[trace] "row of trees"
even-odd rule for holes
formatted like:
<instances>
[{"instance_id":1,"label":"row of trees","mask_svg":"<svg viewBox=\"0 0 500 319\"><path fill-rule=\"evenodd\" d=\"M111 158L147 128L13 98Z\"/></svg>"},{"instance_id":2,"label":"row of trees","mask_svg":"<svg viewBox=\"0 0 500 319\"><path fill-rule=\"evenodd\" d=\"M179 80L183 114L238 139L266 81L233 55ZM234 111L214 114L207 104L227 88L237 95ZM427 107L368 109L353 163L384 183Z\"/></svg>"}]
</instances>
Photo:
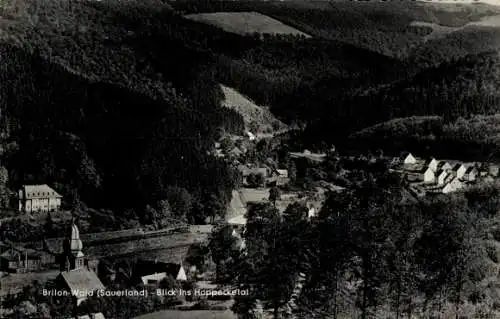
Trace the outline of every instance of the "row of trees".
<instances>
[{"instance_id":1,"label":"row of trees","mask_svg":"<svg viewBox=\"0 0 500 319\"><path fill-rule=\"evenodd\" d=\"M278 317L286 312L300 273L304 273L306 280L300 291L296 309L300 316L312 318L327 315L334 318L351 317L372 318L377 316L398 318L415 316L424 317L448 314L460 316L496 316L498 305L491 304L493 291L481 288L497 280L490 277L496 266L487 250L488 225L497 219L498 199L498 188L475 189L465 194L448 197L437 197L422 201L408 197L399 178L393 176L371 175L363 184L341 194L331 195L316 220L308 221L306 208L297 204L290 207L282 216L270 205L256 205L248 213L248 225L245 233L246 247L245 253L233 258L225 273L233 274L230 280L251 291L251 297L237 299L234 310L244 318L254 318L255 307L259 300Z\"/></svg>"}]
</instances>

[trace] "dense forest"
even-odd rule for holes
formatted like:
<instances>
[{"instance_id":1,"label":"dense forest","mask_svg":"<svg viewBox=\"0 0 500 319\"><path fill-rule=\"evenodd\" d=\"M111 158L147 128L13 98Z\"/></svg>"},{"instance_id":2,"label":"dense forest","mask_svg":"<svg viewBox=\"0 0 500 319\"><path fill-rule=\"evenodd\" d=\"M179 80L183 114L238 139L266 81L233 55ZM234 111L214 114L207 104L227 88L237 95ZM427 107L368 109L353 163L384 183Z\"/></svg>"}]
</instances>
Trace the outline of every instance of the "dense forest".
<instances>
[{"instance_id":1,"label":"dense forest","mask_svg":"<svg viewBox=\"0 0 500 319\"><path fill-rule=\"evenodd\" d=\"M274 319L292 313L301 318L406 318L414 317L431 318L443 317L496 318L498 314L497 290L498 254L497 230L498 190L494 187L478 188L457 196L439 196L417 201L406 196L402 182L396 176L371 174L362 184L342 194L331 194L315 222L307 222L307 208L299 205L291 206L281 216L272 205L255 205L248 212L248 228L245 234L247 248L244 256L228 254L218 262L224 263L225 274L252 291L251 297L240 297L233 309L243 318L256 318L259 301L266 301L262 307L274 309ZM297 294L297 280L304 277L301 293ZM294 299L292 291L299 297Z\"/></svg>"},{"instance_id":2,"label":"dense forest","mask_svg":"<svg viewBox=\"0 0 500 319\"><path fill-rule=\"evenodd\" d=\"M142 210L164 211L168 189L178 190L181 197L188 193L190 200L188 221L198 221L221 214L235 182L232 170L224 163L206 154L223 131L240 135L244 127L241 116L219 106L222 95L218 83L232 87L261 104L270 106L272 112L287 124L307 124L304 135L296 136L290 147L334 142L340 146L351 143L346 137L358 130L396 117L438 115L449 121L471 114L490 114L496 112L498 96L493 88L497 85L498 55L480 52L491 49L492 45L478 46L476 51L465 50L458 54L447 55L463 45L471 46L476 32L491 31L470 29L438 41L423 41L428 30L408 26L414 20L460 26L495 12L491 7L475 7L469 11L450 12L416 5L405 7L395 4L372 5L311 3L307 4L182 2L170 5L153 0L139 4L111 2L69 3L12 2L12 8L4 8L12 20L7 29L10 35L2 46L2 77L8 85L2 87L2 116L9 135L2 145L6 152L2 161L9 171L9 185L13 189L26 182L51 183L67 196L67 202L71 204L81 201L93 206L114 209L117 213L127 208L140 208L139 215L152 215ZM239 35L226 32L216 27L184 19L181 14L192 12L243 11L251 7L311 34L312 38L279 35ZM442 53L436 55L432 46Z\"/></svg>"},{"instance_id":3,"label":"dense forest","mask_svg":"<svg viewBox=\"0 0 500 319\"><path fill-rule=\"evenodd\" d=\"M162 229L172 220L194 223L212 222L223 215L239 177L230 164L212 155L214 143L226 134L242 135L244 128L242 116L221 106L221 83L235 89L260 104L265 105L283 122L304 128L258 144L248 160L259 162L277 154L281 161L286 152L335 144L340 152L350 149L383 153L411 150L417 154L467 160L500 160L498 126L500 72L496 29L467 28L443 38L425 41L429 28L408 26L414 20L459 27L495 12L494 8L479 6L457 12L407 3L309 2L177 2L169 5L157 0L141 2L53 2L16 0L1 8L6 30L0 44L0 206L8 206L9 191L25 183L48 183L65 196L65 208L93 211L92 231L151 225ZM322 179L349 188L342 194L331 194L316 220L308 222L306 206L292 205L281 215L272 204L251 206L247 216L246 255L233 253L232 243L218 243L205 249L217 265L219 281L236 283L252 292L251 297L237 300L233 310L243 318L250 318L259 302L276 313L293 305L303 318L322 318L333 313L333 318L410 316L433 317L443 314L498 318L498 265L500 258L498 222L498 184L447 197L433 197L420 201L406 195L404 181L386 174L386 164L343 174L357 163L339 163L331 158L315 168L306 161L290 164L290 176L306 186ZM309 38L285 35L236 34L182 17L187 12L260 11L313 36ZM120 318L159 308L145 301L114 299L92 306ZM43 232L15 219L2 225L1 239L34 240L29 235L45 236L56 228ZM299 273L307 274L299 301L289 301Z\"/></svg>"}]
</instances>

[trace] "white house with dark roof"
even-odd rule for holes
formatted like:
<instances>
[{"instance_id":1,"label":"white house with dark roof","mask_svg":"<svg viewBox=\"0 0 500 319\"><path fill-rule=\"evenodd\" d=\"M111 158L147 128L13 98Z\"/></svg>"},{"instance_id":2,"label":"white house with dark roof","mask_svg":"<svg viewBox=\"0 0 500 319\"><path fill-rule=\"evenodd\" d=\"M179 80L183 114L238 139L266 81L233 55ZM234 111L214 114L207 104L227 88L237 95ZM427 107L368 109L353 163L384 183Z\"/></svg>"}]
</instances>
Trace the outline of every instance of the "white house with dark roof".
<instances>
[{"instance_id":1,"label":"white house with dark roof","mask_svg":"<svg viewBox=\"0 0 500 319\"><path fill-rule=\"evenodd\" d=\"M445 183L445 179L448 177L449 173L447 171L443 170L438 170L440 171L437 171L435 175L436 175L436 180L438 185L443 185Z\"/></svg>"},{"instance_id":2,"label":"white house with dark roof","mask_svg":"<svg viewBox=\"0 0 500 319\"><path fill-rule=\"evenodd\" d=\"M19 211L23 212L50 211L54 211L60 209L62 196L55 191L47 185L43 184L44 185L24 185L19 191Z\"/></svg>"},{"instance_id":3,"label":"white house with dark roof","mask_svg":"<svg viewBox=\"0 0 500 319\"><path fill-rule=\"evenodd\" d=\"M451 170L453 168L450 163L449 163L446 161L439 161L438 165L437 166L437 170L440 171L438 170L446 171Z\"/></svg>"},{"instance_id":4,"label":"white house with dark roof","mask_svg":"<svg viewBox=\"0 0 500 319\"><path fill-rule=\"evenodd\" d=\"M453 166L452 171L458 179L461 179L464 175L467 169L463 164L458 163Z\"/></svg>"},{"instance_id":5,"label":"white house with dark roof","mask_svg":"<svg viewBox=\"0 0 500 319\"><path fill-rule=\"evenodd\" d=\"M478 169L476 167L472 166L471 166L467 168L464 174L464 176L462 176L462 179L466 181L475 181L479 173Z\"/></svg>"},{"instance_id":6,"label":"white house with dark roof","mask_svg":"<svg viewBox=\"0 0 500 319\"><path fill-rule=\"evenodd\" d=\"M427 161L426 163L426 167L431 169L432 171L436 172L438 169L438 167L437 167L439 163L435 158L431 158L433 159Z\"/></svg>"}]
</instances>

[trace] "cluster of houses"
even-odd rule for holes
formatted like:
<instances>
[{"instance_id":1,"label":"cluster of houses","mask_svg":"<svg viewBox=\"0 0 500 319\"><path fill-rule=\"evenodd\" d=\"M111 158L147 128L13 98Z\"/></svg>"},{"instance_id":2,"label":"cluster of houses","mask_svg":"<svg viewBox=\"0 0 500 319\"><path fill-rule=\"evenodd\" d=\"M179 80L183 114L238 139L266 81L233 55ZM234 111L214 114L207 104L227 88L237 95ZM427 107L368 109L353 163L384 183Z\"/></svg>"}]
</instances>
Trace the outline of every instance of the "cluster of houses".
<instances>
[{"instance_id":1,"label":"cluster of houses","mask_svg":"<svg viewBox=\"0 0 500 319\"><path fill-rule=\"evenodd\" d=\"M491 181L498 177L499 171L498 165L481 163L464 163L457 161L438 160L434 158L425 160L415 157L410 153L406 152L393 161L397 169L404 174L405 178L410 184L411 189L418 195L424 195L430 193L441 193L445 194L455 192L463 189L472 184L482 181Z\"/></svg>"}]
</instances>

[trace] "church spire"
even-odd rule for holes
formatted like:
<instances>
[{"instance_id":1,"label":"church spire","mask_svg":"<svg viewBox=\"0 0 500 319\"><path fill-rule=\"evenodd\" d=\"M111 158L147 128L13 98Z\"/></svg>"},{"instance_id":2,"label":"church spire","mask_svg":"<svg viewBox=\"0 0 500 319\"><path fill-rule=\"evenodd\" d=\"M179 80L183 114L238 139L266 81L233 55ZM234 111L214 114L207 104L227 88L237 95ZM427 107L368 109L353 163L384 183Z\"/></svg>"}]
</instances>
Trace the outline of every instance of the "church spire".
<instances>
[{"instance_id":1,"label":"church spire","mask_svg":"<svg viewBox=\"0 0 500 319\"><path fill-rule=\"evenodd\" d=\"M75 219L73 217L72 219L71 231L70 236L70 250L72 254L76 257L80 257L83 256L82 250L83 246L81 239L80 240L79 230L75 223Z\"/></svg>"}]
</instances>

